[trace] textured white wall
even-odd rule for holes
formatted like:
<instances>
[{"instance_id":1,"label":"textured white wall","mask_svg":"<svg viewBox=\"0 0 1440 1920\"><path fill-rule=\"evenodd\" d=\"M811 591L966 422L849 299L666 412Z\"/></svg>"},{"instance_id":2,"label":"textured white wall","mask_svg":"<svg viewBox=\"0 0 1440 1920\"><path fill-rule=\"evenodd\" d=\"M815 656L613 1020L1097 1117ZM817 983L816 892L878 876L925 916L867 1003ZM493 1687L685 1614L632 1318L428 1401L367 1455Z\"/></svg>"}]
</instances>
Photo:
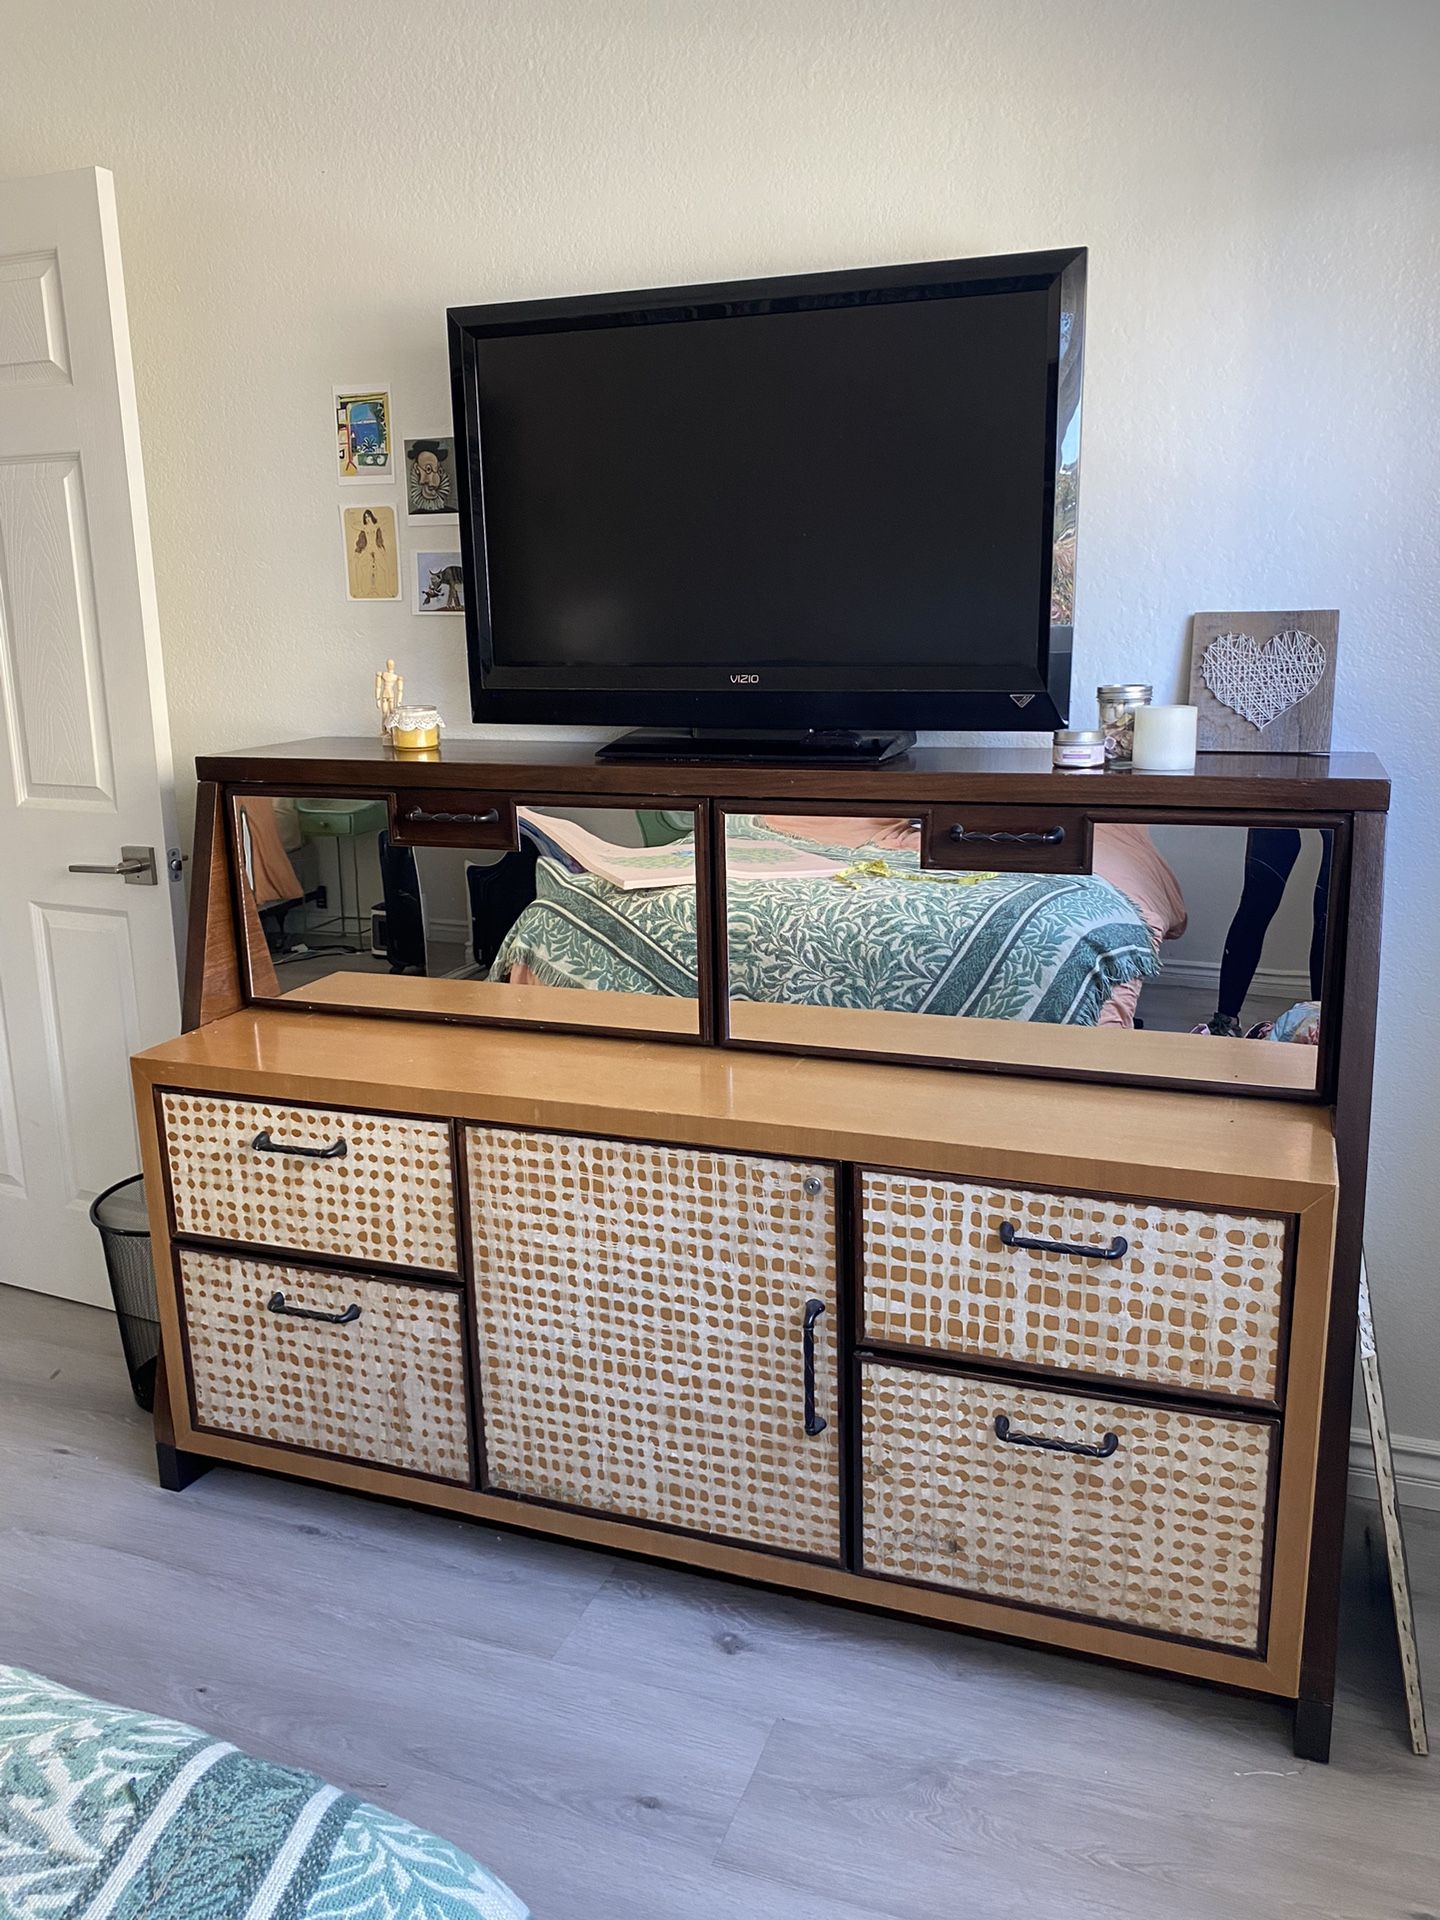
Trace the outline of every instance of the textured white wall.
<instances>
[{"instance_id":1,"label":"textured white wall","mask_svg":"<svg viewBox=\"0 0 1440 1920\"><path fill-rule=\"evenodd\" d=\"M0 44L0 173L21 174L102 162L117 180L178 765L202 750L370 726L370 674L387 651L459 721L467 709L460 628L343 600L329 406L337 379L388 377L402 431L430 429L446 419L443 308L463 301L1082 243L1091 248L1076 687L1142 676L1173 697L1182 685L1188 614L1197 607L1335 605L1342 609L1337 739L1381 752L1396 779L1370 1247L1397 1428L1440 1443L1435 1003L1440 672L1435 661L1440 9L1430 0L1084 0L432 0L365 8L354 1L7 0Z\"/></svg>"}]
</instances>

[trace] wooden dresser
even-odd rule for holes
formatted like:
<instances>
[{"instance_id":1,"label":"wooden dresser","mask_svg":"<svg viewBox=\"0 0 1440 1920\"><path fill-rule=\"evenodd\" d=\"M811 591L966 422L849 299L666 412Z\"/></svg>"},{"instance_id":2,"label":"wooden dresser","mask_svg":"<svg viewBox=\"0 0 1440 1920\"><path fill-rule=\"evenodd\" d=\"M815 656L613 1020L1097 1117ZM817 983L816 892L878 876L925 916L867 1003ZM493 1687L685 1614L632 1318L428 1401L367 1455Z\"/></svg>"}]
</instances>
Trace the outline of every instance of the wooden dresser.
<instances>
[{"instance_id":1,"label":"wooden dresser","mask_svg":"<svg viewBox=\"0 0 1440 1920\"><path fill-rule=\"evenodd\" d=\"M162 1480L177 1488L216 1460L324 1481L500 1523L1273 1696L1294 1707L1296 1752L1328 1755L1373 1027L1386 781L1372 760L1222 760L1191 776L1052 776L1030 755L918 753L910 766L871 771L597 766L580 751L464 743L437 762L400 761L370 742L314 742L202 762L185 1034L133 1062L161 1295L165 1373L157 1415ZM1326 835L1312 931L1326 969L1318 1048L1141 1030L736 1001L731 818L749 810L765 819L899 818L921 849L911 879L966 866L1027 872L1059 819L1070 872L1099 872L1106 827L1139 822L1183 856L1172 828L1225 828L1214 873L1290 829ZM526 809L666 808L693 824L695 995L569 990L526 974L502 985L482 962L484 901L513 881ZM379 802L378 877L392 965L413 874L440 900L446 875L396 858L407 847L462 847L471 909L450 960L417 976L313 933L332 883L346 906L344 851L331 860L336 798ZM297 885L324 870L293 912L262 888L271 803L308 799L284 852ZM355 866L357 927L369 875Z\"/></svg>"}]
</instances>

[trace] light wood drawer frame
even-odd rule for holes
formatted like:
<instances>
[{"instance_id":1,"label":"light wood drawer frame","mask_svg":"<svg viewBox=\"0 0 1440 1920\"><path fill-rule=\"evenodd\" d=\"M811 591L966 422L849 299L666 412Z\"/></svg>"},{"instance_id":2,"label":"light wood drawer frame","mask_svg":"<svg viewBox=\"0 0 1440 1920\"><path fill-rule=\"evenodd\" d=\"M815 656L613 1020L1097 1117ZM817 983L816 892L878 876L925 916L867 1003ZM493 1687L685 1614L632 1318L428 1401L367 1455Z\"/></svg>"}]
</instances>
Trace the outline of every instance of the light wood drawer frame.
<instances>
[{"instance_id":1,"label":"light wood drawer frame","mask_svg":"<svg viewBox=\"0 0 1440 1920\"><path fill-rule=\"evenodd\" d=\"M196 1431L248 1441L323 1464L349 1462L398 1477L464 1487L472 1484L475 1449L469 1375L469 1310L464 1291L456 1284L296 1260L259 1250L177 1244L172 1265L190 1408ZM313 1323L308 1313L290 1323L261 1306L252 1323L220 1299L202 1305L202 1289L215 1268L233 1270L236 1282L248 1292L299 1295L298 1303L327 1312L354 1298L362 1317L394 1307L420 1321L428 1315L449 1352L431 1357L407 1345L402 1349L413 1361L405 1376L415 1381L436 1422L427 1463L420 1446L412 1459L386 1457L385 1408L380 1407L375 1445L322 1444L321 1431L328 1421L341 1439L347 1426L358 1436L364 1412L359 1403L330 1415L326 1408L347 1395L348 1327ZM296 1408L293 1422L284 1412L272 1424L292 1428L291 1434L258 1432L262 1416L247 1420L244 1370L232 1366L228 1375L235 1383L228 1420L217 1403L207 1418L208 1369L226 1356L226 1346L256 1351L257 1366L278 1355L277 1382L282 1391L307 1374L306 1395L320 1395L317 1409ZM365 1358L374 1359L375 1349L399 1349L408 1332L385 1325L377 1339L367 1327ZM443 1405L447 1395L459 1403L452 1448L444 1445ZM378 1385L388 1387L394 1376L383 1367Z\"/></svg>"},{"instance_id":2,"label":"light wood drawer frame","mask_svg":"<svg viewBox=\"0 0 1440 1920\"><path fill-rule=\"evenodd\" d=\"M1152 1394L1085 1388L1047 1378L1011 1379L932 1361L918 1355L866 1354L859 1357L857 1570L882 1580L957 1593L1024 1613L1106 1625L1128 1633L1263 1659L1268 1644L1282 1432L1279 1418L1250 1409L1180 1402ZM1090 1416L1096 1440L1105 1412L1124 1433L1117 1461L1134 1446L1152 1443L1163 1424L1178 1423L1191 1430L1188 1445L1202 1444L1204 1424L1265 1436L1264 1485L1258 1504L1259 1562L1255 1582L1256 1636L1253 1642L1147 1623L1103 1611L1069 1607L1053 1599L1003 1593L931 1572L900 1572L871 1560L870 1497L876 1459L865 1389L867 1380L893 1384L908 1380L921 1392L926 1384L987 1404L981 1424L988 1427L990 1410L1000 1401L1022 1431L1048 1434L1063 1418L1061 1407L1073 1402L1076 1416ZM1087 1462L995 1440L971 1485L983 1487L992 1472L999 1482L1010 1476L1022 1489L1026 1475L1050 1474L1061 1501L1070 1478L1101 1485L1109 1476L1109 1461ZM1150 1471L1164 1464L1164 1447L1151 1445ZM1081 1497L1073 1509L1083 1525L1092 1503ZM1024 1523L1024 1492L1015 1501L1016 1518ZM962 1474L964 1455L957 1452L954 1472ZM924 1438L917 1430L917 1453L923 1452ZM1004 1526L1004 1516L990 1516L991 1523Z\"/></svg>"},{"instance_id":3,"label":"light wood drawer frame","mask_svg":"<svg viewBox=\"0 0 1440 1920\"><path fill-rule=\"evenodd\" d=\"M1041 1188L993 1179L975 1179L883 1166L857 1166L853 1222L857 1339L868 1351L923 1355L1103 1390L1110 1385L1143 1389L1178 1401L1193 1397L1220 1405L1276 1412L1283 1408L1295 1271L1297 1217L1244 1206L1193 1205L1109 1191ZM1009 1264L1014 1270L1014 1288L998 1297L1001 1316L1024 1313L1023 1290L1051 1272L1061 1293L1074 1293L1073 1277L1093 1278L1096 1293L1112 1292L1092 1310L1118 1319L1126 1301L1148 1296L1174 1314L1176 1295L1165 1293L1163 1276L1151 1282L1133 1273L1134 1233L1133 1216L1159 1211L1218 1221L1263 1224L1279 1240L1273 1301L1273 1336L1264 1351L1267 1391L1213 1384L1159 1371L1126 1371L1122 1354L1107 1368L1103 1350L1093 1353L1096 1365L1075 1364L1044 1350L1065 1340L1063 1303L1058 1311L1063 1323L1048 1342L1043 1334L1032 1341L1039 1351L1019 1356L995 1343L952 1344L944 1336L946 1282L953 1276L955 1300L978 1315L984 1304L977 1267L988 1253L959 1248L930 1262L928 1312L943 1322L933 1339L888 1328L883 1315L872 1307L871 1275L877 1265L868 1228L872 1213L866 1194L872 1181L974 1194L1013 1196L1025 1237L1050 1237L1023 1217L1039 1201L1062 1213L1068 1201L1109 1210L1132 1246L1120 1263L1055 1256L1052 1268L1041 1265L1052 1257L1043 1252L989 1255L996 1265Z\"/></svg>"},{"instance_id":4,"label":"light wood drawer frame","mask_svg":"<svg viewBox=\"0 0 1440 1920\"><path fill-rule=\"evenodd\" d=\"M313 1258L399 1273L418 1271L454 1278L460 1274L460 1224L453 1126L430 1117L299 1099L242 1099L190 1088L170 1087L156 1090L156 1122L162 1145L166 1204L173 1234L190 1242ZM304 1133L313 1116L322 1123L315 1132L336 1131L349 1142L346 1125L381 1135L365 1149L370 1165L359 1177L372 1182L387 1180L384 1129L411 1136L413 1144L402 1150L422 1159L427 1152L444 1164L428 1172L420 1166L409 1175L416 1190L410 1222L403 1221L388 1237L385 1223L394 1216L379 1191L367 1206L354 1195L356 1159L287 1158L280 1152L274 1161L255 1160L262 1205L270 1205L280 1222L269 1234L264 1219L244 1221L252 1232L223 1232L224 1215L206 1217L200 1210L211 1184L203 1159L198 1167L193 1202L181 1188L188 1158L193 1166L197 1150L175 1146L183 1103L209 1104L236 1115L236 1139L232 1151L246 1151L249 1137L293 1123ZM308 1215L328 1204L341 1215L338 1246L306 1230ZM435 1187L443 1179L443 1197L424 1202L423 1189ZM340 1199L327 1198L326 1187L340 1189ZM228 1191L236 1194L242 1182L232 1177Z\"/></svg>"}]
</instances>

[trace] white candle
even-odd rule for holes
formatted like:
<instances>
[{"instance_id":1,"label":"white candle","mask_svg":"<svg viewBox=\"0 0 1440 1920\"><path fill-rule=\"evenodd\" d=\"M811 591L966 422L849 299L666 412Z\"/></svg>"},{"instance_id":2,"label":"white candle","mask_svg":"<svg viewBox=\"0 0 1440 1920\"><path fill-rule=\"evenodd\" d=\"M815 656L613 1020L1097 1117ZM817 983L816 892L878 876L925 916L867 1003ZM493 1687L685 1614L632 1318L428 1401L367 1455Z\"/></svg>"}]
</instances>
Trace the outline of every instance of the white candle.
<instances>
[{"instance_id":1,"label":"white candle","mask_svg":"<svg viewBox=\"0 0 1440 1920\"><path fill-rule=\"evenodd\" d=\"M1170 772L1192 771L1196 763L1198 708L1190 705L1154 705L1136 709L1132 765L1136 770Z\"/></svg>"}]
</instances>

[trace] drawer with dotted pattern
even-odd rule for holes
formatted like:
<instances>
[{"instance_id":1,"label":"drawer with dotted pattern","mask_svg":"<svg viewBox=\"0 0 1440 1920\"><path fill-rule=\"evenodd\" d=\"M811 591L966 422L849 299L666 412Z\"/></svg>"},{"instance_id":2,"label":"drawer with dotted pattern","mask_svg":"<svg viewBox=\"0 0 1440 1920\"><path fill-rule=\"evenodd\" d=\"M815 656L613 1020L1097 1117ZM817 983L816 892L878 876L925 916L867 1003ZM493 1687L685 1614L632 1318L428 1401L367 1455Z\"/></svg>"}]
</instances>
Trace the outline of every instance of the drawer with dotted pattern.
<instances>
[{"instance_id":1,"label":"drawer with dotted pattern","mask_svg":"<svg viewBox=\"0 0 1440 1920\"><path fill-rule=\"evenodd\" d=\"M1041 1192L925 1175L871 1170L861 1176L864 1339L872 1343L910 1346L961 1356L1233 1397L1271 1407L1279 1401L1291 1223L1275 1217L1199 1210L1162 1202Z\"/></svg>"},{"instance_id":2,"label":"drawer with dotted pattern","mask_svg":"<svg viewBox=\"0 0 1440 1920\"><path fill-rule=\"evenodd\" d=\"M161 1098L161 1118L177 1234L446 1273L458 1270L450 1128L439 1122L319 1107L248 1101L210 1094L166 1091Z\"/></svg>"},{"instance_id":3,"label":"drawer with dotted pattern","mask_svg":"<svg viewBox=\"0 0 1440 1920\"><path fill-rule=\"evenodd\" d=\"M468 1482L470 1467L462 1301L457 1289L353 1273L331 1272L189 1247L178 1254L195 1421L199 1427L450 1481Z\"/></svg>"},{"instance_id":4,"label":"drawer with dotted pattern","mask_svg":"<svg viewBox=\"0 0 1440 1920\"><path fill-rule=\"evenodd\" d=\"M1270 1525L1269 1494L1277 1420L1190 1407L1127 1403L1072 1391L875 1361L864 1363L862 1389L862 1529L864 1571L1248 1652L1262 1649Z\"/></svg>"}]
</instances>

